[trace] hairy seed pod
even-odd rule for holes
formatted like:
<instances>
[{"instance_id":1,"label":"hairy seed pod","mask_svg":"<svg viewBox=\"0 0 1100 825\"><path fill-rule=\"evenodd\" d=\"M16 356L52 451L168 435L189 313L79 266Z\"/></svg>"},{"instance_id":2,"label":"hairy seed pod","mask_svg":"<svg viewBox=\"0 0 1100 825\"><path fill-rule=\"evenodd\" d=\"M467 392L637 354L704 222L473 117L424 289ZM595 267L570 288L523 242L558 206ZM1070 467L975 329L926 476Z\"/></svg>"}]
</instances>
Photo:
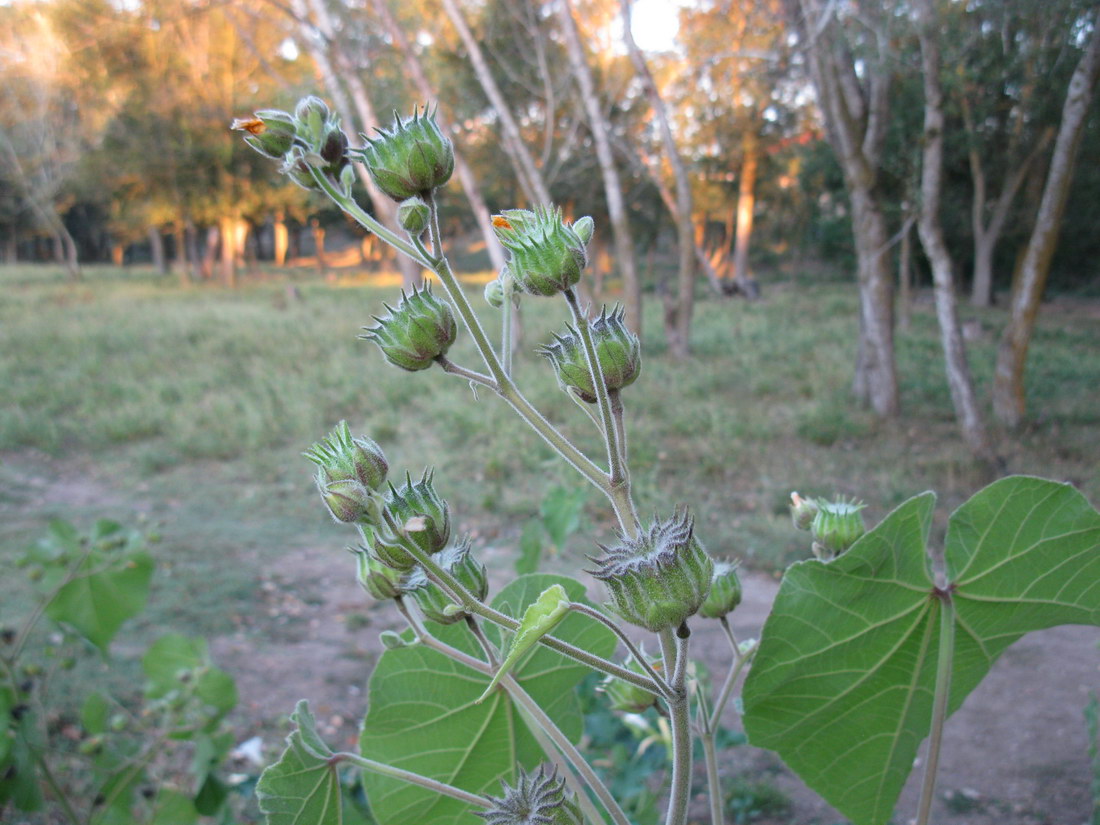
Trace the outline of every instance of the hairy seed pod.
<instances>
[{"instance_id":1,"label":"hairy seed pod","mask_svg":"<svg viewBox=\"0 0 1100 825\"><path fill-rule=\"evenodd\" d=\"M621 389L635 382L641 371L641 350L639 338L627 329L623 321L623 309L617 306L609 315L605 307L590 326L594 348L606 388L610 391ZM598 399L579 332L571 326L567 326L565 334L556 334L554 343L542 346L538 351L549 359L555 370L560 386L573 392L586 403L595 403Z\"/></svg>"},{"instance_id":2,"label":"hairy seed pod","mask_svg":"<svg viewBox=\"0 0 1100 825\"><path fill-rule=\"evenodd\" d=\"M388 470L388 463L379 445L367 437L352 437L347 421L341 421L329 436L313 445L302 454L318 466L326 483L343 480L355 480L367 488L377 490L385 483Z\"/></svg>"},{"instance_id":3,"label":"hairy seed pod","mask_svg":"<svg viewBox=\"0 0 1100 825\"><path fill-rule=\"evenodd\" d=\"M849 501L839 497L835 502L817 501L818 510L811 525L811 530L814 540L814 554L822 560L829 560L838 556L854 544L866 532L862 512L866 504L853 500Z\"/></svg>"},{"instance_id":4,"label":"hairy seed pod","mask_svg":"<svg viewBox=\"0 0 1100 825\"><path fill-rule=\"evenodd\" d=\"M396 201L403 201L410 197L426 195L449 180L454 168L454 152L452 142L442 133L435 120L434 112L414 110L413 117L404 120L394 111L394 121L389 130L378 129L378 136L373 138L363 135L366 145L356 153L366 165L371 177L382 192Z\"/></svg>"},{"instance_id":5,"label":"hairy seed pod","mask_svg":"<svg viewBox=\"0 0 1100 825\"><path fill-rule=\"evenodd\" d=\"M738 564L720 560L715 562L710 591L699 612L704 618L720 618L732 612L742 602L742 585L737 572Z\"/></svg>"},{"instance_id":6,"label":"hairy seed pod","mask_svg":"<svg viewBox=\"0 0 1100 825\"><path fill-rule=\"evenodd\" d=\"M392 364L408 371L416 371L430 368L436 358L446 353L457 337L457 326L452 308L449 303L434 296L429 287L414 289L411 294L403 293L396 309L385 305L389 315L382 318L374 317L378 324L365 330L361 338L374 341Z\"/></svg>"},{"instance_id":7,"label":"hairy seed pod","mask_svg":"<svg viewBox=\"0 0 1100 825\"><path fill-rule=\"evenodd\" d=\"M489 797L491 804L487 810L475 813L486 820L489 825L581 825L584 821L578 805L566 788L565 780L557 777L553 768L548 775L541 766L536 774L528 774L521 767L518 771L516 784L512 787L503 782L504 795L500 797Z\"/></svg>"},{"instance_id":8,"label":"hairy seed pod","mask_svg":"<svg viewBox=\"0 0 1100 825\"><path fill-rule=\"evenodd\" d=\"M610 607L625 620L654 632L677 628L689 617L697 613L709 593L714 563L694 534L694 523L684 507L669 521L656 521L635 539L622 538L620 543L613 548L601 547L606 554L602 558L592 559L598 568L590 573L605 583L611 597Z\"/></svg>"},{"instance_id":9,"label":"hairy seed pod","mask_svg":"<svg viewBox=\"0 0 1100 825\"><path fill-rule=\"evenodd\" d=\"M576 285L587 262L585 244L571 226L564 221L560 208L540 207L535 210L508 210L493 218L494 231L501 243L510 253L509 269L517 286L525 292L536 295L551 296Z\"/></svg>"},{"instance_id":10,"label":"hairy seed pod","mask_svg":"<svg viewBox=\"0 0 1100 825\"><path fill-rule=\"evenodd\" d=\"M465 615L444 592L441 588L429 579L422 567L417 566L401 579L400 586L402 592L413 599L426 619L441 624L451 624L463 619ZM471 544L467 537L436 555L434 560L445 570L451 574L480 601L484 599L488 591L487 575L485 567L470 555Z\"/></svg>"}]
</instances>

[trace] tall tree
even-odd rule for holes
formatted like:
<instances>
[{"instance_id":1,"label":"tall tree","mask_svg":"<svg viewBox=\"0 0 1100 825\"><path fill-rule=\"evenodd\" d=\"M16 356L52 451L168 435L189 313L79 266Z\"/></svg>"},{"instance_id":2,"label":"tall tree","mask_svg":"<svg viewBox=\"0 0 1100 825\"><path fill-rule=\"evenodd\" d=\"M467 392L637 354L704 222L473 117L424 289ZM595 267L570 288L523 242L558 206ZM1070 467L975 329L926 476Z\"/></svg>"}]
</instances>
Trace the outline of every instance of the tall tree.
<instances>
[{"instance_id":1,"label":"tall tree","mask_svg":"<svg viewBox=\"0 0 1100 825\"><path fill-rule=\"evenodd\" d=\"M918 232L932 268L935 300L949 388L957 420L964 438L973 453L987 462L992 462L993 456L987 432L977 402L957 313L953 262L945 241L940 215L943 185L945 115L944 99L940 77L941 65L938 22L932 0L914 0L922 62L924 101L923 150L921 184L921 199Z\"/></svg>"},{"instance_id":2,"label":"tall tree","mask_svg":"<svg viewBox=\"0 0 1100 825\"><path fill-rule=\"evenodd\" d=\"M569 61L577 84L593 138L607 202L616 253L616 261L623 278L626 320L629 327L640 335L642 328L642 307L641 286L636 267L633 241L623 195L623 188L613 154L608 126L598 94L592 72L588 64L569 0L556 0L558 15Z\"/></svg>"},{"instance_id":3,"label":"tall tree","mask_svg":"<svg viewBox=\"0 0 1100 825\"><path fill-rule=\"evenodd\" d=\"M853 388L856 398L868 402L879 417L895 416L900 408L894 348L893 281L889 259L889 234L880 194L880 161L888 123L890 73L886 63L889 47L884 10L869 0L854 3L854 11L858 11L860 31L866 33L858 55L848 37L837 4L811 0L799 0L792 16L804 48L830 143L842 170L851 207L853 235L857 254L860 307L859 346Z\"/></svg>"},{"instance_id":4,"label":"tall tree","mask_svg":"<svg viewBox=\"0 0 1100 825\"><path fill-rule=\"evenodd\" d=\"M676 192L676 219L678 243L678 287L676 299L666 310L666 336L673 357L686 358L690 349L690 333L694 302L695 271L694 262L696 247L692 217L694 212L690 177L672 133L668 112L644 57L633 36L631 16L631 0L621 0L624 41L644 91L658 123L665 154L672 169Z\"/></svg>"},{"instance_id":5,"label":"tall tree","mask_svg":"<svg viewBox=\"0 0 1100 825\"><path fill-rule=\"evenodd\" d=\"M1062 115L1035 223L1015 277L1009 308L1010 316L999 343L993 384L993 401L995 416L1009 427L1017 427L1023 422L1026 410L1024 377L1027 355L1043 291L1048 277L1069 192L1077 153L1100 76L1100 25L1097 11L1092 8L1080 21L1080 27L1074 27L1088 39L1070 80L1062 111Z\"/></svg>"}]
</instances>

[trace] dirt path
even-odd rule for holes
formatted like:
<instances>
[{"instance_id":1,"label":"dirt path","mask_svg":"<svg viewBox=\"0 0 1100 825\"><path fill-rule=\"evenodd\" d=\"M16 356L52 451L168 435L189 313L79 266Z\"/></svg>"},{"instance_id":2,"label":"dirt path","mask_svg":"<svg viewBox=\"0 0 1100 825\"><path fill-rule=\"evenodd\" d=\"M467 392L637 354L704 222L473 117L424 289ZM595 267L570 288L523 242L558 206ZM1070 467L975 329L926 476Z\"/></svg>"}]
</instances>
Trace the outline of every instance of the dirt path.
<instances>
[{"instance_id":1,"label":"dirt path","mask_svg":"<svg viewBox=\"0 0 1100 825\"><path fill-rule=\"evenodd\" d=\"M1029 635L1008 650L976 692L947 724L939 784L941 799L934 813L937 821L968 825L1086 825L1091 810L1090 777L1083 709L1091 691L1100 692L1100 631L1092 627L1064 627ZM371 605L346 570L334 569L331 550L299 549L288 555L294 566L280 568L282 583L272 580L263 586L272 621L299 628L288 637L261 642L254 635L218 639L213 650L238 679L249 724L261 731L274 715L288 712L298 698L309 697L329 737L353 745L365 703L365 678L379 652L377 637L382 630L398 627L394 611L383 605ZM744 771L766 778L791 798L792 810L780 819L758 819L754 822L790 825L830 825L844 820L787 770L773 754L746 746L725 754L721 768L725 776ZM745 579L746 601L732 616L734 629L740 639L757 637L779 585L769 576L748 574ZM899 803L896 823L906 823L915 812L920 778L919 763ZM696 630L696 650L724 652L726 643L715 626ZM717 658L706 663L719 674L726 660ZM266 740L272 753L279 742L275 736ZM737 727L735 713L726 722Z\"/></svg>"}]
</instances>

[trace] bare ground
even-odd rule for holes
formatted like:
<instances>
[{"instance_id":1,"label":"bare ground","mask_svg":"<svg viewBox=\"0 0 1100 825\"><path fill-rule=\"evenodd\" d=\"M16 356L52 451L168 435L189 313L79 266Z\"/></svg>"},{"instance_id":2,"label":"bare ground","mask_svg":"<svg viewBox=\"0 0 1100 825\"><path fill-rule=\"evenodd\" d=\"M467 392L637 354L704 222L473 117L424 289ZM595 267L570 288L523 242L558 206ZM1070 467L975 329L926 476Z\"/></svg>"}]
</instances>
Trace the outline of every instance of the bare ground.
<instances>
[{"instance_id":1,"label":"bare ground","mask_svg":"<svg viewBox=\"0 0 1100 825\"><path fill-rule=\"evenodd\" d=\"M1010 648L947 726L934 821L962 825L1086 825L1091 814L1090 771L1083 711L1091 692L1100 692L1100 629L1073 626L1030 634ZM234 633L209 640L216 662L237 678L241 701L233 719L241 742L255 735L263 736L265 756L272 758L280 751L285 728L280 722L300 698L309 698L325 735L334 746L354 747L366 700L366 679L379 652L378 633L399 626L398 617L386 605L374 605L355 582L351 560L334 549L306 544L288 547L275 571L265 575L263 565L256 564L254 620ZM135 509L133 496L120 496L88 474L68 472L61 476L39 458L20 456L0 473L0 516L24 521L58 501L107 513ZM828 825L845 821L768 752L744 746L722 754L720 770L726 776L741 774L765 778L791 798L792 808L780 818L753 820L764 825ZM769 576L749 573L745 577L745 601L730 619L739 638L757 637L779 585ZM715 673L723 671L725 642L716 628L698 627L695 647ZM907 823L915 813L920 775L919 763L901 799L895 823ZM486 559L496 586L507 580L512 568L506 552L495 550ZM701 800L695 802L696 822L706 820ZM728 711L727 724L737 727L736 715Z\"/></svg>"}]
</instances>

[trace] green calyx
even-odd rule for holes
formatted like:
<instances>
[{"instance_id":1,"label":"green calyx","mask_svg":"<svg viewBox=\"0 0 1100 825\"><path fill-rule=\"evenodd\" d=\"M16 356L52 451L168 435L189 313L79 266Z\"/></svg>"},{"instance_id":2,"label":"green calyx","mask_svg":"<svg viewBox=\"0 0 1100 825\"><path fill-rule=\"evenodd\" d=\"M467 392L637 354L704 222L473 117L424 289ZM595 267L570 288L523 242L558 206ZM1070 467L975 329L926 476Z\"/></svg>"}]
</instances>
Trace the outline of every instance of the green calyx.
<instances>
[{"instance_id":1,"label":"green calyx","mask_svg":"<svg viewBox=\"0 0 1100 825\"><path fill-rule=\"evenodd\" d=\"M322 498L330 513L336 521L343 523L357 523L372 524L377 522L377 496L368 488L355 479L342 479L331 481L325 479L323 472L319 470L316 477L316 482Z\"/></svg>"},{"instance_id":2,"label":"green calyx","mask_svg":"<svg viewBox=\"0 0 1100 825\"><path fill-rule=\"evenodd\" d=\"M610 391L621 389L636 381L641 369L641 350L639 338L627 329L623 321L624 313L622 307L617 307L608 314L606 306L590 325L594 347L606 388ZM549 359L555 369L559 383L563 388L573 391L580 399L588 403L596 403L597 395L579 333L569 325L564 335L554 335L554 343L542 346L538 351Z\"/></svg>"},{"instance_id":3,"label":"green calyx","mask_svg":"<svg viewBox=\"0 0 1100 825\"><path fill-rule=\"evenodd\" d=\"M438 585L431 581L422 567L416 566L402 578L399 585L402 594L409 596L415 601L423 616L430 621L442 624L451 624L463 619L466 614L457 607ZM485 567L470 555L471 544L467 537L444 550L435 557L435 561L455 578L481 602L488 593L487 573Z\"/></svg>"},{"instance_id":4,"label":"green calyx","mask_svg":"<svg viewBox=\"0 0 1100 825\"><path fill-rule=\"evenodd\" d=\"M434 296L428 286L408 294L403 292L396 309L385 304L388 314L385 318L374 317L378 324L366 329L361 338L374 341L391 363L405 370L416 371L429 368L437 357L444 355L457 338L457 324L450 304Z\"/></svg>"},{"instance_id":5,"label":"green calyx","mask_svg":"<svg viewBox=\"0 0 1100 825\"><path fill-rule=\"evenodd\" d=\"M556 771L552 769L548 775L541 766L536 774L528 774L520 767L515 786L509 786L503 782L504 796L489 798L491 804L487 809L476 814L485 819L488 825L581 825L584 821L578 805L566 789L565 780L556 776Z\"/></svg>"},{"instance_id":6,"label":"green calyx","mask_svg":"<svg viewBox=\"0 0 1100 825\"><path fill-rule=\"evenodd\" d=\"M864 520L861 512L866 505L854 500L848 501L839 497L835 502L816 501L818 511L814 517L810 528L814 539L812 549L817 558L827 561L835 558L853 545L866 531Z\"/></svg>"},{"instance_id":7,"label":"green calyx","mask_svg":"<svg viewBox=\"0 0 1100 825\"><path fill-rule=\"evenodd\" d=\"M687 618L698 612L710 591L714 563L694 534L694 523L684 507L671 520L655 522L635 539L624 539L614 548L601 547L605 554L602 558L592 559L598 569L590 572L607 586L611 599L610 607L625 620L654 632L678 628Z\"/></svg>"},{"instance_id":8,"label":"green calyx","mask_svg":"<svg viewBox=\"0 0 1100 825\"><path fill-rule=\"evenodd\" d=\"M330 179L338 181L346 188L346 172L349 168L348 139L340 127L339 117L331 112L322 99L309 95L299 102L293 115L279 110L260 110L250 118L234 120L231 129L248 132L244 142L268 158L284 161L280 170L300 186L309 190L319 190L311 171L316 169Z\"/></svg>"},{"instance_id":9,"label":"green calyx","mask_svg":"<svg viewBox=\"0 0 1100 825\"><path fill-rule=\"evenodd\" d=\"M656 704L657 696L641 687L609 675L604 678L600 683L597 690L607 696L612 709L628 713L641 713ZM631 655L625 663L626 668L641 675L645 675L645 671L641 664ZM659 673L662 665L659 659L652 659L647 657L650 665Z\"/></svg>"},{"instance_id":10,"label":"green calyx","mask_svg":"<svg viewBox=\"0 0 1100 825\"><path fill-rule=\"evenodd\" d=\"M371 177L382 192L396 201L403 201L414 196L424 196L448 181L454 169L454 155L453 144L440 130L435 120L434 112L414 110L412 118L403 119L394 111L394 121L389 130L378 129L378 137L363 136L366 145L356 153L366 165Z\"/></svg>"},{"instance_id":11,"label":"green calyx","mask_svg":"<svg viewBox=\"0 0 1100 825\"><path fill-rule=\"evenodd\" d=\"M281 160L294 144L296 133L293 117L288 113L277 110L262 110L257 112L250 118L235 119L230 128L235 131L244 131L248 133L244 138L245 143L258 152L271 159Z\"/></svg>"},{"instance_id":12,"label":"green calyx","mask_svg":"<svg viewBox=\"0 0 1100 825\"><path fill-rule=\"evenodd\" d=\"M501 243L510 253L509 269L517 286L525 292L536 295L552 296L575 285L587 263L586 244L572 227L563 220L560 208L540 207L535 210L507 210L493 218L494 231Z\"/></svg>"},{"instance_id":13,"label":"green calyx","mask_svg":"<svg viewBox=\"0 0 1100 825\"><path fill-rule=\"evenodd\" d=\"M415 545L428 554L438 553L445 548L450 537L450 522L448 505L434 490L432 473L426 470L420 480L414 482L407 472L405 483L398 489L391 484L386 500L386 508L395 523ZM406 570L415 564L415 559L399 545L391 549L399 561L391 566ZM387 545L396 543L379 539L378 545ZM391 559L383 555L384 562L391 563Z\"/></svg>"},{"instance_id":14,"label":"green calyx","mask_svg":"<svg viewBox=\"0 0 1100 825\"><path fill-rule=\"evenodd\" d=\"M418 196L413 196L401 202L397 210L397 220L402 229L415 237L419 237L429 226L431 215L431 208L424 199Z\"/></svg>"},{"instance_id":15,"label":"green calyx","mask_svg":"<svg viewBox=\"0 0 1100 825\"><path fill-rule=\"evenodd\" d=\"M319 467L319 476L326 484L336 481L355 480L368 489L378 490L385 482L388 471L388 463L379 445L369 438L353 437L346 421L341 421L329 436L313 445L302 454Z\"/></svg>"},{"instance_id":16,"label":"green calyx","mask_svg":"<svg viewBox=\"0 0 1100 825\"><path fill-rule=\"evenodd\" d=\"M716 561L714 567L710 591L699 612L705 618L720 618L732 612L742 601L742 585L737 572L738 564L725 561Z\"/></svg>"},{"instance_id":17,"label":"green calyx","mask_svg":"<svg viewBox=\"0 0 1100 825\"><path fill-rule=\"evenodd\" d=\"M356 556L357 566L357 577L360 584L373 598L379 601L385 601L399 597L403 593L400 587L401 571L391 567L381 561L366 547L350 548Z\"/></svg>"},{"instance_id":18,"label":"green calyx","mask_svg":"<svg viewBox=\"0 0 1100 825\"><path fill-rule=\"evenodd\" d=\"M792 522L797 529L804 530L809 530L819 510L819 504L813 499L804 499L796 492L792 492L790 508Z\"/></svg>"}]
</instances>

